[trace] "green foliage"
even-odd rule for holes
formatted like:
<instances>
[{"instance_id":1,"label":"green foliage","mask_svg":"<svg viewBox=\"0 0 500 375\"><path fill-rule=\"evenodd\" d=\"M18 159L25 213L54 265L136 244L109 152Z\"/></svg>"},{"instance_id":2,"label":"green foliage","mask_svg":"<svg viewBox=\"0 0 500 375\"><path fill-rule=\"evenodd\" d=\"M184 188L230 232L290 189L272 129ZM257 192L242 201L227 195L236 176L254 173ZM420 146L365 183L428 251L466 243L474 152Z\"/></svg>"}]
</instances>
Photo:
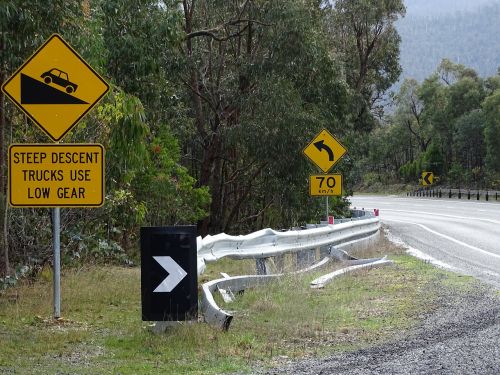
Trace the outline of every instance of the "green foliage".
<instances>
[{"instance_id":1,"label":"green foliage","mask_svg":"<svg viewBox=\"0 0 500 375\"><path fill-rule=\"evenodd\" d=\"M500 90L498 90L484 100L483 107L486 125L484 132L486 147L486 165L489 170L496 175L500 174L500 96Z\"/></svg>"},{"instance_id":2,"label":"green foliage","mask_svg":"<svg viewBox=\"0 0 500 375\"><path fill-rule=\"evenodd\" d=\"M453 162L450 169L448 172L448 182L454 186L459 186L457 187L463 186L464 183L466 183L470 182L470 172L469 172L459 163L457 163Z\"/></svg>"},{"instance_id":3,"label":"green foliage","mask_svg":"<svg viewBox=\"0 0 500 375\"><path fill-rule=\"evenodd\" d=\"M109 164L109 180L111 183L111 187L119 186L123 183L128 183L132 179L148 158L147 147L149 128L146 122L146 118L142 104L139 99L127 94L120 90L114 90L118 92L111 92L109 101L99 108L99 120L104 123L108 124L109 138L107 146L107 160L113 161Z\"/></svg>"},{"instance_id":4,"label":"green foliage","mask_svg":"<svg viewBox=\"0 0 500 375\"><path fill-rule=\"evenodd\" d=\"M138 198L149 202L149 208L145 216L146 222L150 225L174 225L194 223L206 216L210 198L209 190L206 186L195 188L196 180L190 176L186 168L179 165L180 151L178 141L170 132L167 127L163 127L163 131L149 143L149 161L135 179Z\"/></svg>"},{"instance_id":5,"label":"green foliage","mask_svg":"<svg viewBox=\"0 0 500 375\"><path fill-rule=\"evenodd\" d=\"M372 133L370 143L375 151L358 166L364 170L375 170L381 175L390 176L397 170L400 178L406 182L415 182L423 170L430 171L441 177L440 181L448 184L474 187L481 186L488 187L497 185L499 167L498 154L500 134L498 124L500 101L497 87L500 81L498 75L484 79L479 78L475 71L465 66L444 59L435 72L420 85L414 80L405 80L395 98L395 113L386 119L387 124Z\"/></svg>"},{"instance_id":6,"label":"green foliage","mask_svg":"<svg viewBox=\"0 0 500 375\"><path fill-rule=\"evenodd\" d=\"M102 29L104 41L108 52L107 67L108 72L123 90L139 98L148 109L148 117L153 118L163 111L162 107L172 92L169 84L165 63L172 59L171 55L176 53L175 49L181 39L179 1L169 0L160 2L149 0L128 1L124 0L101 0L97 2L102 18Z\"/></svg>"},{"instance_id":7,"label":"green foliage","mask_svg":"<svg viewBox=\"0 0 500 375\"><path fill-rule=\"evenodd\" d=\"M455 123L455 131L453 135L453 143L455 146L455 158L459 164L469 171L475 168L483 169L484 165L484 160L486 152L485 145L485 138L484 134L485 122L483 111L479 109L474 109L458 118Z\"/></svg>"},{"instance_id":8,"label":"green foliage","mask_svg":"<svg viewBox=\"0 0 500 375\"><path fill-rule=\"evenodd\" d=\"M444 159L440 147L433 143L430 146L422 156L421 172L425 170L433 172L437 175L441 175L443 173Z\"/></svg>"},{"instance_id":9,"label":"green foliage","mask_svg":"<svg viewBox=\"0 0 500 375\"><path fill-rule=\"evenodd\" d=\"M330 34L333 51L343 63L343 70L347 83L354 93L351 102L351 122L356 130L367 131L371 130L375 124L372 111L377 115L381 116L383 112L379 102L382 96L399 77L401 70L399 63L399 52L400 38L394 26L397 19L405 15L405 7L402 0L365 0L361 1L339 0L330 3L331 8L326 24Z\"/></svg>"}]
</instances>

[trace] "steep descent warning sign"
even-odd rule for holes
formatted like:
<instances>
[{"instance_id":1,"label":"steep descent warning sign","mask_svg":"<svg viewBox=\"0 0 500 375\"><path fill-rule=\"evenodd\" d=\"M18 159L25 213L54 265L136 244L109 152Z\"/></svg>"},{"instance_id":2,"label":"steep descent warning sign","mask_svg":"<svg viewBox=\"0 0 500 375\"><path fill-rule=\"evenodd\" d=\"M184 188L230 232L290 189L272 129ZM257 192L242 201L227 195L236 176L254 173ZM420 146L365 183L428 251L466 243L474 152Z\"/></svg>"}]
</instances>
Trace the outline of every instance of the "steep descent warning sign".
<instances>
[{"instance_id":1,"label":"steep descent warning sign","mask_svg":"<svg viewBox=\"0 0 500 375\"><path fill-rule=\"evenodd\" d=\"M16 144L9 147L9 201L11 206L16 207L92 207L101 206L104 202L104 150L101 144Z\"/></svg>"},{"instance_id":2,"label":"steep descent warning sign","mask_svg":"<svg viewBox=\"0 0 500 375\"><path fill-rule=\"evenodd\" d=\"M2 87L3 92L11 98L17 106L27 114L53 141L60 141L66 133L82 119L85 114L108 92L109 86L78 54L75 50L58 35L54 34L22 65Z\"/></svg>"}]
</instances>

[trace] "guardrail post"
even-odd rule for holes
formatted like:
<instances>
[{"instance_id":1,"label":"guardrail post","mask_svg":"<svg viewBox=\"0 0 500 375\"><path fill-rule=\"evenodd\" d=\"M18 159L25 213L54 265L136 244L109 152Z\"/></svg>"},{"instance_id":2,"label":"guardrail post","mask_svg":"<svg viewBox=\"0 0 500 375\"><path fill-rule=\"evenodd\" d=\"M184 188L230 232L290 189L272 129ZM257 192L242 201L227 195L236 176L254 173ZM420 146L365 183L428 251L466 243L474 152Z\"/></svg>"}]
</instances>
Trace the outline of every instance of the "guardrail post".
<instances>
[{"instance_id":1,"label":"guardrail post","mask_svg":"<svg viewBox=\"0 0 500 375\"><path fill-rule=\"evenodd\" d=\"M259 275L267 275L266 258L260 258L256 259L256 273Z\"/></svg>"},{"instance_id":2,"label":"guardrail post","mask_svg":"<svg viewBox=\"0 0 500 375\"><path fill-rule=\"evenodd\" d=\"M480 193L478 189L477 194L477 200L480 200Z\"/></svg>"},{"instance_id":3,"label":"guardrail post","mask_svg":"<svg viewBox=\"0 0 500 375\"><path fill-rule=\"evenodd\" d=\"M302 250L297 252L297 269L301 269L306 267L313 263L312 261L311 263L311 255L315 255L309 250Z\"/></svg>"},{"instance_id":4,"label":"guardrail post","mask_svg":"<svg viewBox=\"0 0 500 375\"><path fill-rule=\"evenodd\" d=\"M440 198L442 198L442 193L441 189L439 189L438 196Z\"/></svg>"},{"instance_id":5,"label":"guardrail post","mask_svg":"<svg viewBox=\"0 0 500 375\"><path fill-rule=\"evenodd\" d=\"M451 198L452 197L452 193L450 188L449 193L449 198Z\"/></svg>"},{"instance_id":6,"label":"guardrail post","mask_svg":"<svg viewBox=\"0 0 500 375\"><path fill-rule=\"evenodd\" d=\"M489 200L489 196L488 191L486 191L485 200L488 201Z\"/></svg>"},{"instance_id":7,"label":"guardrail post","mask_svg":"<svg viewBox=\"0 0 500 375\"><path fill-rule=\"evenodd\" d=\"M461 199L461 190L459 189L458 195L458 199Z\"/></svg>"},{"instance_id":8,"label":"guardrail post","mask_svg":"<svg viewBox=\"0 0 500 375\"><path fill-rule=\"evenodd\" d=\"M495 200L498 200L498 192L495 192Z\"/></svg>"},{"instance_id":9,"label":"guardrail post","mask_svg":"<svg viewBox=\"0 0 500 375\"><path fill-rule=\"evenodd\" d=\"M470 200L471 194L470 195L470 190L468 190L468 200Z\"/></svg>"}]
</instances>

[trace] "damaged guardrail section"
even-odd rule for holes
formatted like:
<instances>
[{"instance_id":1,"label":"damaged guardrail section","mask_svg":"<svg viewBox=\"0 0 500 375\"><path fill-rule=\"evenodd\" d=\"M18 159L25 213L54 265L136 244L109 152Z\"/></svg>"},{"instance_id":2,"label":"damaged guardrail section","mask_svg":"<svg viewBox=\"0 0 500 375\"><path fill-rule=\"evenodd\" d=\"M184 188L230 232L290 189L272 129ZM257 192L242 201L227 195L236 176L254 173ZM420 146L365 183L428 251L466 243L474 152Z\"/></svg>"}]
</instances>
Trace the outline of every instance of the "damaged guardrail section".
<instances>
[{"instance_id":1,"label":"damaged guardrail section","mask_svg":"<svg viewBox=\"0 0 500 375\"><path fill-rule=\"evenodd\" d=\"M235 259L254 259L264 262L268 258L320 248L328 247L328 256L312 266L291 273L293 274L307 272L327 264L331 259L336 258L349 261L350 266L311 282L311 288L323 287L336 276L365 267L386 265L392 263L384 258L366 259L356 259L351 257L339 248L344 245L366 240L375 237L378 233L380 226L379 217L368 216L364 219L340 224L323 226L318 228L280 232L270 229L266 229L244 236L230 236L223 234L198 239L198 274L203 273L206 262L214 262L224 257L229 257ZM201 307L205 322L227 331L233 318L232 314L220 308L214 300L213 293L218 290L222 291L226 297L230 295L252 287L263 285L284 275L284 273L275 274L251 275L230 277L226 275L222 278L202 284L202 296Z\"/></svg>"}]
</instances>

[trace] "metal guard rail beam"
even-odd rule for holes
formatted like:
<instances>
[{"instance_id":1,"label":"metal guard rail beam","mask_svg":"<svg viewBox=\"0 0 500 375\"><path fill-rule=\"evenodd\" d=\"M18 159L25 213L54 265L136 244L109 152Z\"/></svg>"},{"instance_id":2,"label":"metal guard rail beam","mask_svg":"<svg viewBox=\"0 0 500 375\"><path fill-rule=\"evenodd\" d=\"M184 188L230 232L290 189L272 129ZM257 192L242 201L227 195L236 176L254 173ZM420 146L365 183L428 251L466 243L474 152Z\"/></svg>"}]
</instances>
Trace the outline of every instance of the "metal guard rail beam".
<instances>
[{"instance_id":1,"label":"metal guard rail beam","mask_svg":"<svg viewBox=\"0 0 500 375\"><path fill-rule=\"evenodd\" d=\"M213 294L217 289L226 289L231 291L232 293L236 293L246 289L267 284L272 281L285 276L285 274L275 274L273 275L248 275L217 279L207 282L202 285L202 295L201 308L205 321L212 326L227 331L233 319L233 315L218 306L214 299ZM347 261L350 266L339 270L331 274L326 275L311 282L311 288L322 288L335 277L361 268L382 266L393 263L385 258L380 258L364 259ZM323 266L331 260L331 258L324 258L323 260L305 269L289 273L292 274L299 274L312 271Z\"/></svg>"},{"instance_id":2,"label":"metal guard rail beam","mask_svg":"<svg viewBox=\"0 0 500 375\"><path fill-rule=\"evenodd\" d=\"M298 251L311 249L328 245L336 245L372 235L380 229L380 221L378 217L310 229L281 232L270 229L266 229L243 236L230 236L222 233L214 236L208 236L202 239L198 238L198 275L205 271L205 263L214 262L224 257L229 257L235 259L252 259L265 258Z\"/></svg>"},{"instance_id":3,"label":"metal guard rail beam","mask_svg":"<svg viewBox=\"0 0 500 375\"><path fill-rule=\"evenodd\" d=\"M247 275L231 277L227 277L210 281L202 285L202 293L201 308L205 321L212 326L220 328L224 330L228 330L233 318L232 314L224 310L218 306L214 299L213 294L217 289L229 289L233 294L253 287L264 285L273 280L279 279L285 275L284 273L270 275ZM313 265L304 269L289 273L291 275L309 272L321 267L327 263L333 258L327 257Z\"/></svg>"}]
</instances>

